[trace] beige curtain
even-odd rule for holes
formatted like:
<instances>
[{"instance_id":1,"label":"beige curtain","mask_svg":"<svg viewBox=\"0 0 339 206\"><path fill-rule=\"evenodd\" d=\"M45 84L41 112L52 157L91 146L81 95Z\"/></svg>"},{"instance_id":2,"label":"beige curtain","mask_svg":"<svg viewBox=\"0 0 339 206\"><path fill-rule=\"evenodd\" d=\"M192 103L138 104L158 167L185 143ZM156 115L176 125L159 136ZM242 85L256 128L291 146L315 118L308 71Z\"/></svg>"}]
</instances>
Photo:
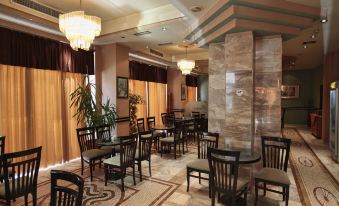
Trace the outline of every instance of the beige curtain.
<instances>
[{"instance_id":1,"label":"beige curtain","mask_svg":"<svg viewBox=\"0 0 339 206\"><path fill-rule=\"evenodd\" d=\"M63 73L59 71L32 69L23 68L4 65L0 65L0 80L1 84L0 93L0 135L6 135L6 151L9 152L19 151L39 146L42 146L42 150L41 167L44 167L72 159L76 157L80 156L78 142L75 134L76 124L76 119L72 117L74 113L73 109L68 108L70 103L69 94L75 89L77 85L82 83L83 75L79 74Z\"/></svg>"},{"instance_id":2,"label":"beige curtain","mask_svg":"<svg viewBox=\"0 0 339 206\"><path fill-rule=\"evenodd\" d=\"M141 104L137 105L137 118L146 118L147 116L147 100L146 85L146 81L133 80L129 80L129 89L131 93L136 94L141 96L143 100L143 104Z\"/></svg>"},{"instance_id":3,"label":"beige curtain","mask_svg":"<svg viewBox=\"0 0 339 206\"><path fill-rule=\"evenodd\" d=\"M149 91L148 89L149 95L149 116L154 116L155 118L156 124L160 124L162 123L161 118L161 113L167 112L166 111L166 84L151 82L149 82L148 85Z\"/></svg>"},{"instance_id":4,"label":"beige curtain","mask_svg":"<svg viewBox=\"0 0 339 206\"><path fill-rule=\"evenodd\" d=\"M197 95L196 97L197 91L197 87L189 87L188 85L187 90L187 101L197 101Z\"/></svg>"}]
</instances>

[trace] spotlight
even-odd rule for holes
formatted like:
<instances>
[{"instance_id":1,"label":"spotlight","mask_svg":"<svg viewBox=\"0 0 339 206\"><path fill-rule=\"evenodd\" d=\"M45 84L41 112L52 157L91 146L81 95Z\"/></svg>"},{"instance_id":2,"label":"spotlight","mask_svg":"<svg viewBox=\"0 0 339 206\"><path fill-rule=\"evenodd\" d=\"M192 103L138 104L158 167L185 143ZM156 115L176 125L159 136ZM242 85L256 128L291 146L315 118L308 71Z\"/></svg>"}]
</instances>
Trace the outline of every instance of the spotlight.
<instances>
[{"instance_id":1,"label":"spotlight","mask_svg":"<svg viewBox=\"0 0 339 206\"><path fill-rule=\"evenodd\" d=\"M321 20L321 23L327 23L328 22L328 18L327 17L323 17Z\"/></svg>"},{"instance_id":2,"label":"spotlight","mask_svg":"<svg viewBox=\"0 0 339 206\"><path fill-rule=\"evenodd\" d=\"M167 29L167 27L162 27L162 31L166 31Z\"/></svg>"}]
</instances>

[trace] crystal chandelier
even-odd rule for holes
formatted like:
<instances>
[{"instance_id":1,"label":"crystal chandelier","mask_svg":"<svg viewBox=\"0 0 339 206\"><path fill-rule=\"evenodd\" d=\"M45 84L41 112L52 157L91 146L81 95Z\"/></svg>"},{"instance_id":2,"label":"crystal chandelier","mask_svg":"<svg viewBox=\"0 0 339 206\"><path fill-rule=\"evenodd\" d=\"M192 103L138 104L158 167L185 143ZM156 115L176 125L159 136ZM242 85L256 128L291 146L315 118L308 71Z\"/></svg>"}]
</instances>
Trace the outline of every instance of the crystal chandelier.
<instances>
[{"instance_id":1,"label":"crystal chandelier","mask_svg":"<svg viewBox=\"0 0 339 206\"><path fill-rule=\"evenodd\" d=\"M185 46L186 50L186 58L179 60L177 63L178 68L181 70L183 75L187 75L191 73L191 72L195 66L195 62L196 61L187 59L187 47L189 46Z\"/></svg>"},{"instance_id":2,"label":"crystal chandelier","mask_svg":"<svg viewBox=\"0 0 339 206\"><path fill-rule=\"evenodd\" d=\"M66 37L70 42L70 46L77 51L79 48L84 50L88 50L93 42L95 37L99 35L101 31L101 20L99 17L86 15L84 11L74 11L69 13L63 14L59 16L59 27L62 33L64 33ZM81 0L80 1L80 8L81 6Z\"/></svg>"}]
</instances>

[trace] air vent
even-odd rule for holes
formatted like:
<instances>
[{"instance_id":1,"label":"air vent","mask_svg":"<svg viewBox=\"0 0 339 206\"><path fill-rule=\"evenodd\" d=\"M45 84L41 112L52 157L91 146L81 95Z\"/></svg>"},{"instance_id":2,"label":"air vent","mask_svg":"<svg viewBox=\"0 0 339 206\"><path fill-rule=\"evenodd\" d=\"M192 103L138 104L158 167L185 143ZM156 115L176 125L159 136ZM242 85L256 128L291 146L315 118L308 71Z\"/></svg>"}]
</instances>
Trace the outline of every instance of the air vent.
<instances>
[{"instance_id":1,"label":"air vent","mask_svg":"<svg viewBox=\"0 0 339 206\"><path fill-rule=\"evenodd\" d=\"M140 32L133 34L136 36L140 36L152 33L149 31L142 31L144 32Z\"/></svg>"},{"instance_id":2,"label":"air vent","mask_svg":"<svg viewBox=\"0 0 339 206\"><path fill-rule=\"evenodd\" d=\"M195 13L198 12L202 11L203 8L200 6L191 6L189 9L193 12Z\"/></svg>"},{"instance_id":3,"label":"air vent","mask_svg":"<svg viewBox=\"0 0 339 206\"><path fill-rule=\"evenodd\" d=\"M13 3L19 4L23 6L27 7L34 10L48 15L57 18L59 18L59 14L61 14L63 13L59 11L51 8L42 4L38 3L34 1L28 0L12 0Z\"/></svg>"},{"instance_id":4,"label":"air vent","mask_svg":"<svg viewBox=\"0 0 339 206\"><path fill-rule=\"evenodd\" d=\"M171 42L166 42L168 43L163 43L157 45L159 46L166 46L173 45L173 43Z\"/></svg>"},{"instance_id":5,"label":"air vent","mask_svg":"<svg viewBox=\"0 0 339 206\"><path fill-rule=\"evenodd\" d=\"M163 57L164 56L163 53L160 52L152 49L150 49L150 53L158 56Z\"/></svg>"}]
</instances>

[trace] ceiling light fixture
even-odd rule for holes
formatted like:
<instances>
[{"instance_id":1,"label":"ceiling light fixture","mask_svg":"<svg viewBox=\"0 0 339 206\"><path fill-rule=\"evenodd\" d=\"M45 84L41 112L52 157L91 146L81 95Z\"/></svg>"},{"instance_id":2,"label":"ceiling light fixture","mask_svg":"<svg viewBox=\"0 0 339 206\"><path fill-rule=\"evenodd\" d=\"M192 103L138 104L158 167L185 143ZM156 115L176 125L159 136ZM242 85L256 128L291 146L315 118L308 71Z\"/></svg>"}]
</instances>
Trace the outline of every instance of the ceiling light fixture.
<instances>
[{"instance_id":1,"label":"ceiling light fixture","mask_svg":"<svg viewBox=\"0 0 339 206\"><path fill-rule=\"evenodd\" d=\"M186 58L182 59L180 59L177 63L178 68L181 70L183 75L187 75L191 73L191 72L195 66L195 61L193 60L189 60L187 57L187 50L188 46L186 45L182 47L185 47L186 51Z\"/></svg>"},{"instance_id":2,"label":"ceiling light fixture","mask_svg":"<svg viewBox=\"0 0 339 206\"><path fill-rule=\"evenodd\" d=\"M162 31L166 31L167 29L167 27L162 27Z\"/></svg>"},{"instance_id":3,"label":"ceiling light fixture","mask_svg":"<svg viewBox=\"0 0 339 206\"><path fill-rule=\"evenodd\" d=\"M59 16L59 27L62 33L64 33L66 37L70 42L70 46L77 51L78 49L89 50L89 49L95 38L95 37L99 35L101 31L101 18L94 16L85 15L85 13L82 9L82 0L80 0L80 11L75 11L60 15Z\"/></svg>"},{"instance_id":4,"label":"ceiling light fixture","mask_svg":"<svg viewBox=\"0 0 339 206\"><path fill-rule=\"evenodd\" d=\"M320 21L322 23L327 23L328 21L327 9L325 7L322 12L321 18Z\"/></svg>"}]
</instances>

